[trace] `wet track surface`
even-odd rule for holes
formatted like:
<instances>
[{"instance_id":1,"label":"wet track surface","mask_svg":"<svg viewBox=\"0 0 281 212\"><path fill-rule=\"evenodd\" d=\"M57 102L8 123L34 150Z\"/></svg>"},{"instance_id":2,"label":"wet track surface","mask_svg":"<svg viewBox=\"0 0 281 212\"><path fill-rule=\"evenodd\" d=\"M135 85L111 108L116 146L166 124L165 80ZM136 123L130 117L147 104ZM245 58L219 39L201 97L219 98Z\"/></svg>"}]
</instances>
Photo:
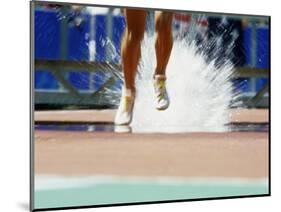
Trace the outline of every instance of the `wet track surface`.
<instances>
[{"instance_id":1,"label":"wet track surface","mask_svg":"<svg viewBox=\"0 0 281 212\"><path fill-rule=\"evenodd\" d=\"M115 127L114 124L110 123L100 123L92 124L88 123L84 124L80 123L39 123L35 124L35 130L45 130L66 131L78 131L99 132L114 132ZM236 132L268 132L269 130L269 124L267 123L233 123L228 125L229 127L229 131Z\"/></svg>"}]
</instances>

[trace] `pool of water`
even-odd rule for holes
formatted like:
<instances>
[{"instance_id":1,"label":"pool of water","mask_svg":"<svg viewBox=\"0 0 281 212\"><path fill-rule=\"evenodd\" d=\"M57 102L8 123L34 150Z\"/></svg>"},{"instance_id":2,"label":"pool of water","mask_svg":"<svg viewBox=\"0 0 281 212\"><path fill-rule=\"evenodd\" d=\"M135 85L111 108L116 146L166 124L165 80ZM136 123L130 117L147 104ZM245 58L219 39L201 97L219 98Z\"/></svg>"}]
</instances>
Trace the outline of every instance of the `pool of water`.
<instances>
[{"instance_id":1,"label":"pool of water","mask_svg":"<svg viewBox=\"0 0 281 212\"><path fill-rule=\"evenodd\" d=\"M35 130L47 130L68 131L79 131L98 132L112 132L116 131L116 126L112 123L94 123L96 124L88 123L39 123L35 124ZM268 132L269 130L269 124L267 123L233 123L228 125L230 129L230 131L237 132Z\"/></svg>"}]
</instances>

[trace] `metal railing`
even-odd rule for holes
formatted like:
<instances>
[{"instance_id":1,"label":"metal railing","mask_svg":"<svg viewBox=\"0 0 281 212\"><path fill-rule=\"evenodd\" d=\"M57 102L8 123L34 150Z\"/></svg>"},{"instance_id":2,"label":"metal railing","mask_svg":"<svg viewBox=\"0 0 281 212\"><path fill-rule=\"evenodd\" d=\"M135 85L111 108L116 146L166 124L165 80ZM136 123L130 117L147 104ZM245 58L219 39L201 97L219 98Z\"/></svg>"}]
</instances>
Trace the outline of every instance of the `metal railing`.
<instances>
[{"instance_id":1,"label":"metal railing","mask_svg":"<svg viewBox=\"0 0 281 212\"><path fill-rule=\"evenodd\" d=\"M51 72L56 79L64 89L62 90L35 90L35 104L44 104L67 105L85 106L102 107L115 107L111 100L103 97L104 88L107 88L115 84L116 80L122 79L122 74L121 65L111 62L99 62L77 61L55 60L35 60L35 70L45 70ZM103 84L99 89L87 92L81 92L70 83L65 77L65 73L70 71L81 72L93 72L101 71L110 73L111 75ZM237 67L233 73L232 78L269 78L269 69L260 69L248 67ZM254 95L241 98L245 106L252 107L264 107L268 106L268 98L264 99L265 98L264 94L268 92L269 88L269 83L267 83Z\"/></svg>"}]
</instances>

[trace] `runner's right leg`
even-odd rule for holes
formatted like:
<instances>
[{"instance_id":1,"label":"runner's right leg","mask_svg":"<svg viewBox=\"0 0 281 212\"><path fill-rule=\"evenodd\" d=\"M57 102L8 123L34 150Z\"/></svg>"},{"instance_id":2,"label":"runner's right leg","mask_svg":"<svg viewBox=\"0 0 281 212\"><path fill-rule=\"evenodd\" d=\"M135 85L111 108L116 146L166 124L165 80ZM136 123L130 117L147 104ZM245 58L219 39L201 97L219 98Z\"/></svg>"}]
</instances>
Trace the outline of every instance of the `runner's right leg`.
<instances>
[{"instance_id":1,"label":"runner's right leg","mask_svg":"<svg viewBox=\"0 0 281 212\"><path fill-rule=\"evenodd\" d=\"M115 124L120 125L129 125L132 119L133 111L135 96L135 77L139 61L141 54L141 41L142 41L145 29L146 17L147 13L143 10L125 9L126 27L122 43L122 50L121 50L124 75L124 86L122 91L122 95L120 103L115 119Z\"/></svg>"}]
</instances>

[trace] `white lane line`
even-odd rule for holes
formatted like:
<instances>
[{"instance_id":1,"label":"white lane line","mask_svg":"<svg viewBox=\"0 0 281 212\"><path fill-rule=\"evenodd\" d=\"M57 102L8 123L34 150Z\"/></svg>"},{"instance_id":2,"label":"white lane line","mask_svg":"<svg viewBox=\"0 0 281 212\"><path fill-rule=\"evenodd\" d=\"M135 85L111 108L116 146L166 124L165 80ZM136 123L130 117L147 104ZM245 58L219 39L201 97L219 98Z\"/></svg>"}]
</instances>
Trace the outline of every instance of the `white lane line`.
<instances>
[{"instance_id":1,"label":"white lane line","mask_svg":"<svg viewBox=\"0 0 281 212\"><path fill-rule=\"evenodd\" d=\"M221 186L225 185L232 186L257 186L255 185L264 186L268 186L268 178L260 178L256 179L248 178L231 178L197 177L188 178L174 177L143 177L135 176L125 177L104 175L88 176L74 177L70 177L55 175L35 175L35 190L61 189L68 188L78 188L91 186L96 185L112 183L135 184L143 184L152 183L158 185L170 185L174 186L187 184L196 185L204 185Z\"/></svg>"}]
</instances>

